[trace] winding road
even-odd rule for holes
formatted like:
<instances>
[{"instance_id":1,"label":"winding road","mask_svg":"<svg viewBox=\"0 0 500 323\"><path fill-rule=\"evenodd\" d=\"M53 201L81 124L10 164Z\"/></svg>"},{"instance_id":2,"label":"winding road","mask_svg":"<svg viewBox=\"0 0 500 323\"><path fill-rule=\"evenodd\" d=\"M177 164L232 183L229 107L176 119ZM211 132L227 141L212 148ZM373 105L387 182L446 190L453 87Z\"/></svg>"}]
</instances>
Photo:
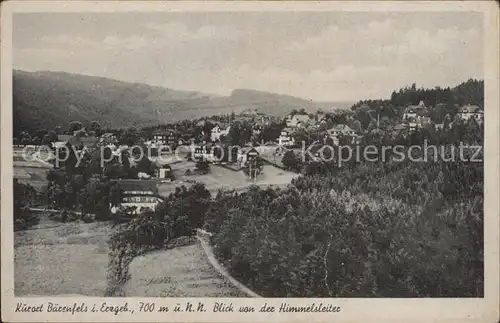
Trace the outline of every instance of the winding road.
<instances>
[{"instance_id":1,"label":"winding road","mask_svg":"<svg viewBox=\"0 0 500 323\"><path fill-rule=\"evenodd\" d=\"M107 284L106 277L108 261L108 253L107 240L113 229L108 223L62 223L53 221L45 217L35 226L28 230L15 232L14 255L14 287L16 296L55 296L60 295L104 296ZM197 240L190 245L152 252L135 258L130 265L129 270L131 278L124 287L126 297L248 297L246 293L233 284L230 278L220 273L211 263L201 242Z\"/></svg>"}]
</instances>

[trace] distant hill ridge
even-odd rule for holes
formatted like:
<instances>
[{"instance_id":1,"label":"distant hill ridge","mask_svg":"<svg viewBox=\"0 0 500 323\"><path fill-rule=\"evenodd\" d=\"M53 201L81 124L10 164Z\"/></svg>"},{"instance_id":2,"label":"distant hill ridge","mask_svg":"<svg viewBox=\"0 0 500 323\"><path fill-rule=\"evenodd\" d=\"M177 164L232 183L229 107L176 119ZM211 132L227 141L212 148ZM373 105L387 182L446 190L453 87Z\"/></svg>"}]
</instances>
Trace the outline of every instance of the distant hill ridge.
<instances>
[{"instance_id":1,"label":"distant hill ridge","mask_svg":"<svg viewBox=\"0 0 500 323\"><path fill-rule=\"evenodd\" d=\"M30 72L13 70L13 101L14 135L24 131L33 132L40 129L51 129L59 125L67 127L70 121L77 120L86 123L96 120L104 127L117 128L135 126L146 126L218 114L238 113L247 109L255 109L259 112L281 116L288 114L291 110L303 108L312 113L318 109L328 109L334 106L347 109L353 103L333 103L315 102L291 96L255 90L239 89L233 91L230 96L220 96L194 91L182 91L139 83L130 83L107 78L50 71Z\"/></svg>"}]
</instances>

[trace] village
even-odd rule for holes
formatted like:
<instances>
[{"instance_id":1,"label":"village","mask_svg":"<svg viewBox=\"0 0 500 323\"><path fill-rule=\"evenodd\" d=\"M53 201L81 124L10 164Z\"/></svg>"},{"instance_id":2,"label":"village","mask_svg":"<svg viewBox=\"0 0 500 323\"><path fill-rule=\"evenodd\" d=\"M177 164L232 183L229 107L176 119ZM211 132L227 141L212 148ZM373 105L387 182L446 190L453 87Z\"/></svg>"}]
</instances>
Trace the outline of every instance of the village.
<instances>
[{"instance_id":1,"label":"village","mask_svg":"<svg viewBox=\"0 0 500 323\"><path fill-rule=\"evenodd\" d=\"M301 142L315 147L316 157L311 161L319 161L318 153L323 145L359 144L364 136L370 134L385 133L393 138L406 137L420 129L430 129L437 131L452 127L453 121L448 114L438 122L430 117L433 107L427 107L422 101L417 105L410 105L404 108L402 116L397 119L372 114L365 105L358 108L368 110L369 122L367 129L363 130L360 122L352 111L342 110L321 111L311 114L295 110L284 118L267 115L250 110L237 115L226 116L227 122L222 122L220 117L206 118L197 122L195 128L199 134L191 138L174 127L159 126L150 131L147 137L136 136L130 144L120 144L116 133L106 131L98 136L82 127L71 134L60 134L50 143L51 149L44 151L33 145L14 145L14 178L22 183L35 184L40 190L45 181L43 172L58 167L55 153L65 147L71 147L78 153L88 152L95 154L106 150L111 153L106 162L112 163L118 160L123 164L122 154L134 146L145 149L142 153L147 155L151 168L133 175L125 174L114 176L113 181L119 185L123 192L121 205L109 207L114 214L119 208L135 207L138 211L145 208L154 209L163 198L174 192L176 186L202 182L215 195L220 189L241 191L251 185L268 186L285 186L301 172L283 162L283 157L290 151L298 158ZM455 121L484 123L483 110L473 105L466 105L461 107L455 117ZM242 135L241 146L231 145L231 127L240 133L247 132L246 138ZM135 165L137 160L133 152L126 155L128 164ZM27 160L20 157L21 150L34 152ZM269 136L262 136L263 131L272 128L275 132ZM103 175L107 165L102 163Z\"/></svg>"},{"instance_id":2,"label":"village","mask_svg":"<svg viewBox=\"0 0 500 323\"><path fill-rule=\"evenodd\" d=\"M428 139L435 143L466 141L480 144L485 108L472 104L425 104L424 99L412 100L419 103L395 106L389 101L360 101L351 108L310 111L294 108L288 115L280 117L248 109L241 112L139 128L107 129L95 121L89 124L73 121L49 131L23 132L13 140L13 154L16 251L19 255L16 261L16 290L23 295L76 293L84 295L135 296L179 295L192 296L255 296L239 283L229 283L242 269L228 259L226 250L244 237L234 232L253 228L232 226L233 220L244 221L257 220L274 208L251 211L251 205L262 203L282 203L278 211L298 207L296 189L310 192L310 180L337 187L326 200L333 204L347 197L337 195L348 187L354 190L374 188L360 186L351 176L364 176L362 170L369 163L362 161L341 166L333 160L324 160L323 150L330 147L403 144L407 146ZM411 185L417 178L401 181L399 176L385 171L389 164L383 160L372 164L383 169L380 173L388 184L379 186L377 179L368 179L370 184L387 192L380 195L392 201L399 198L410 201L399 185ZM45 256L54 266L66 268L60 275L52 271L36 271L37 262L31 256L34 251ZM324 227L330 225L311 209L298 212ZM258 248L249 250L250 242L242 243L248 250L239 254L252 262L258 261ZM398 163L403 170L422 167L442 167L438 164ZM335 219L350 208L327 211ZM420 204L420 196L427 196L427 188L411 198ZM393 210L395 218L408 210L404 206ZM260 285L251 285L261 293L274 294ZM99 270L87 271L89 263L98 264ZM71 277L81 277L85 284L75 284ZM139 257L144 250L159 250ZM57 257L46 247L57 248ZM274 234L280 234L279 230L268 233L269 238ZM43 280L43 284L24 283ZM310 153L304 154L304 147L308 147ZM268 224L262 223L264 231Z\"/></svg>"}]
</instances>

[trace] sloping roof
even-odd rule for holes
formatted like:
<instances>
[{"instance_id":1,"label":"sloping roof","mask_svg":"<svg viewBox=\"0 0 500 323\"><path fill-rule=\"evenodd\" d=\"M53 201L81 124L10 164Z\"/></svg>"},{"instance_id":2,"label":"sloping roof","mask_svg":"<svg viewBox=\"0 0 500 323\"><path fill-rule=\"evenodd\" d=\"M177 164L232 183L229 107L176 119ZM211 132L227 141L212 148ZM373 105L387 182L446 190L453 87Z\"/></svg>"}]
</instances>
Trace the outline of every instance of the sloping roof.
<instances>
[{"instance_id":1,"label":"sloping roof","mask_svg":"<svg viewBox=\"0 0 500 323\"><path fill-rule=\"evenodd\" d=\"M157 129L152 132L153 135L168 135L172 133L177 134L178 132L177 130L173 129Z\"/></svg>"},{"instance_id":2,"label":"sloping roof","mask_svg":"<svg viewBox=\"0 0 500 323\"><path fill-rule=\"evenodd\" d=\"M478 106L474 105L466 105L468 106L463 106L460 110L461 113L483 113L483 112Z\"/></svg>"},{"instance_id":3,"label":"sloping roof","mask_svg":"<svg viewBox=\"0 0 500 323\"><path fill-rule=\"evenodd\" d=\"M331 128L326 131L330 132L356 132L353 129L348 126L344 124L338 124L336 125L335 125Z\"/></svg>"},{"instance_id":4,"label":"sloping roof","mask_svg":"<svg viewBox=\"0 0 500 323\"><path fill-rule=\"evenodd\" d=\"M309 116L310 115L304 114L297 114L293 116L292 119L294 119L300 122L309 122L311 120Z\"/></svg>"},{"instance_id":5,"label":"sloping roof","mask_svg":"<svg viewBox=\"0 0 500 323\"><path fill-rule=\"evenodd\" d=\"M132 179L126 179L124 180L113 180L113 182L116 182L124 192L130 192L134 191L143 192L150 192L155 195L158 195L158 180Z\"/></svg>"},{"instance_id":6,"label":"sloping roof","mask_svg":"<svg viewBox=\"0 0 500 323\"><path fill-rule=\"evenodd\" d=\"M243 147L245 148L241 148L240 151L241 154L246 154L250 152L250 151L254 151L258 153L258 151L253 147Z\"/></svg>"},{"instance_id":7,"label":"sloping roof","mask_svg":"<svg viewBox=\"0 0 500 323\"><path fill-rule=\"evenodd\" d=\"M221 122L215 121L214 123L213 121L214 127L214 129L216 125L217 126L221 129L224 130L222 129L227 129L229 126L229 124Z\"/></svg>"}]
</instances>

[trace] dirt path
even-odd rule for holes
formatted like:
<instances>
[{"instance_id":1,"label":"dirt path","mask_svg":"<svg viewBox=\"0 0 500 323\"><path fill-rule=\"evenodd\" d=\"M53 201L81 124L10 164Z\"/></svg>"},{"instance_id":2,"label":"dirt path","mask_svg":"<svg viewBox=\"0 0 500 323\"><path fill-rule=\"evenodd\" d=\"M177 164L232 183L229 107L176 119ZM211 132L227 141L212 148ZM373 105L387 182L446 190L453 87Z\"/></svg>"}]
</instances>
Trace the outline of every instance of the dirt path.
<instances>
[{"instance_id":1,"label":"dirt path","mask_svg":"<svg viewBox=\"0 0 500 323\"><path fill-rule=\"evenodd\" d=\"M27 230L15 232L14 273L15 296L53 296L74 295L103 297L106 290L106 274L108 266L108 253L107 240L112 230L111 225L106 223L61 223L42 218L39 224ZM200 243L163 251L152 252L134 259L130 265L131 280L125 285L125 295L132 297L138 296L155 297L247 297L218 273L211 265Z\"/></svg>"},{"instance_id":2,"label":"dirt path","mask_svg":"<svg viewBox=\"0 0 500 323\"><path fill-rule=\"evenodd\" d=\"M127 297L247 297L216 271L209 262L201 244L199 242L192 245L180 247L164 251L160 251L152 252L134 259L129 267L129 271L131 278L125 286L124 290Z\"/></svg>"}]
</instances>

